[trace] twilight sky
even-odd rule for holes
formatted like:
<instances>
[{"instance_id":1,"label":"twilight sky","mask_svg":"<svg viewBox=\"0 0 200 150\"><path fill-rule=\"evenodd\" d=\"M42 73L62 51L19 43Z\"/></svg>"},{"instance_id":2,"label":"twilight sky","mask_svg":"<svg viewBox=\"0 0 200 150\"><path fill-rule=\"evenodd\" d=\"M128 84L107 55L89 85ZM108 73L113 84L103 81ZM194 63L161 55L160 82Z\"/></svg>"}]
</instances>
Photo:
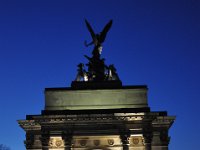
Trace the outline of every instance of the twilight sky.
<instances>
[{"instance_id":1,"label":"twilight sky","mask_svg":"<svg viewBox=\"0 0 200 150\"><path fill-rule=\"evenodd\" d=\"M49 87L69 87L76 74L76 65L81 62L86 63L87 61L83 55L91 56L92 47L88 48L84 48L84 40L90 41L91 38L83 20L87 18L96 32L100 32L106 23L113 18L113 25L107 36L103 50L102 57L106 58L105 64L115 64L118 74L124 85L148 85L149 90L148 101L152 111L168 111L168 115L177 115L176 121L170 130L171 139L170 150L192 150L199 146L200 132L200 122L199 118L200 108L200 13L200 1L196 0L53 0L0 0L0 97L1 101L0 108L1 117L0 130L0 144L4 144L8 146L13 150L25 150L23 142L25 138L25 133L18 125L16 120L25 119L26 114L39 114L44 107L44 88Z\"/></svg>"}]
</instances>

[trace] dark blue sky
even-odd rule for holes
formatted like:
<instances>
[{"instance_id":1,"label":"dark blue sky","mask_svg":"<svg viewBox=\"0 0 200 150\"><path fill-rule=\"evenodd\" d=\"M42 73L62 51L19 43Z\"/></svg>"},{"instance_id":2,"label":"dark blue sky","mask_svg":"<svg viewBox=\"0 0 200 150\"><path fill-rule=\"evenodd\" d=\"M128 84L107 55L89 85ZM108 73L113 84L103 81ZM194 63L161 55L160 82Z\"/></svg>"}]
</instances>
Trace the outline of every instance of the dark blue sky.
<instances>
[{"instance_id":1,"label":"dark blue sky","mask_svg":"<svg viewBox=\"0 0 200 150\"><path fill-rule=\"evenodd\" d=\"M85 26L84 18L87 18L96 32L100 32L105 24L111 19L113 19L113 25L107 36L104 46L102 57L106 57L106 64L115 64L119 75L124 85L134 85L147 84L149 88L149 104L152 111L160 111L167 110L170 115L176 115L177 118L170 131L171 139L170 150L183 150L196 149L199 144L200 122L199 118L200 108L200 92L199 88L200 82L200 2L196 0L96 0L31 0L0 0L0 94L1 103L0 108L1 118L0 129L0 143L5 144L15 150L25 150L23 142L25 138L25 132L18 125L16 120L21 119L25 119L25 114L39 114L44 107L44 96L43 92L45 87L69 87L72 80L74 80L76 75L76 65L80 62L87 63L84 54L90 55L92 48L85 48L83 44L84 40L91 40L90 34Z\"/></svg>"}]
</instances>

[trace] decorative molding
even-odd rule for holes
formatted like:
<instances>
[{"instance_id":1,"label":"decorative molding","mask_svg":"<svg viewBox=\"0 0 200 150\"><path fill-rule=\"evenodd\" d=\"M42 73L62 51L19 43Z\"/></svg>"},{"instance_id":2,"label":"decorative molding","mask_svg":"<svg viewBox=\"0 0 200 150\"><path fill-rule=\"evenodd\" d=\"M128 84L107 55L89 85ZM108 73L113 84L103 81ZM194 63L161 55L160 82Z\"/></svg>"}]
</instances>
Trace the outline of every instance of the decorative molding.
<instances>
[{"instance_id":1,"label":"decorative molding","mask_svg":"<svg viewBox=\"0 0 200 150\"><path fill-rule=\"evenodd\" d=\"M107 120L112 121L139 121L146 120L144 121L150 120L148 121L153 121L154 125L155 123L164 122L171 122L175 119L172 117L160 117L156 115L158 114L149 114L139 115L130 113L125 113L124 115L120 115L116 114L115 115L105 114L95 114L91 115L87 114L83 115L60 115L52 116L54 115L49 115L48 118L45 116L36 117L35 120L22 120L18 121L20 125L20 126L24 127L29 126L29 127L33 126L34 127L39 126L43 123L63 123L67 123L77 121L84 121L82 122L89 121L98 121L102 120L103 121Z\"/></svg>"},{"instance_id":2,"label":"decorative molding","mask_svg":"<svg viewBox=\"0 0 200 150\"><path fill-rule=\"evenodd\" d=\"M140 138L134 137L132 140L132 141L134 145L138 145L140 140L138 139Z\"/></svg>"},{"instance_id":3,"label":"decorative molding","mask_svg":"<svg viewBox=\"0 0 200 150\"><path fill-rule=\"evenodd\" d=\"M64 147L64 143L62 139L60 138L62 137L51 137L49 141L48 146L51 148L63 148Z\"/></svg>"},{"instance_id":4,"label":"decorative molding","mask_svg":"<svg viewBox=\"0 0 200 150\"><path fill-rule=\"evenodd\" d=\"M100 140L94 140L93 142L95 146L99 146L100 144Z\"/></svg>"},{"instance_id":5,"label":"decorative molding","mask_svg":"<svg viewBox=\"0 0 200 150\"><path fill-rule=\"evenodd\" d=\"M81 146L83 147L86 146L87 140L81 140L79 141L80 145Z\"/></svg>"},{"instance_id":6,"label":"decorative molding","mask_svg":"<svg viewBox=\"0 0 200 150\"><path fill-rule=\"evenodd\" d=\"M61 139L57 139L55 142L56 147L60 147L64 145L62 140Z\"/></svg>"},{"instance_id":7,"label":"decorative molding","mask_svg":"<svg viewBox=\"0 0 200 150\"><path fill-rule=\"evenodd\" d=\"M114 140L112 139L108 139L107 141L109 145L114 145Z\"/></svg>"}]
</instances>

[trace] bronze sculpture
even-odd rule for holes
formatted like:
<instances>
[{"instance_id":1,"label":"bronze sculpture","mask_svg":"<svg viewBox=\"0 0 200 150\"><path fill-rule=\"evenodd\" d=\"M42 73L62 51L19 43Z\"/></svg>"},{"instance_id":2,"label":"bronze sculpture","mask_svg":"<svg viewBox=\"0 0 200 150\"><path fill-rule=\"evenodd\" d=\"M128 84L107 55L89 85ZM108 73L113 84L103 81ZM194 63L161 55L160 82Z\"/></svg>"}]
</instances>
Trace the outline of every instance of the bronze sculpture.
<instances>
[{"instance_id":1,"label":"bronze sculpture","mask_svg":"<svg viewBox=\"0 0 200 150\"><path fill-rule=\"evenodd\" d=\"M85 18L85 22L88 29L90 33L92 38L92 43L91 41L88 45L86 41L85 42L85 46L87 47L93 44L94 44L94 48L92 53L93 55L93 57L100 57L100 56L102 49L102 44L105 40L107 33L110 29L112 25L112 20L109 21L104 28L99 34L95 34L95 33L92 28L88 21Z\"/></svg>"},{"instance_id":2,"label":"bronze sculpture","mask_svg":"<svg viewBox=\"0 0 200 150\"><path fill-rule=\"evenodd\" d=\"M108 22L100 33L96 34L95 33L92 28L88 21L85 18L85 21L87 28L90 33L92 38L92 42L88 43L85 40L85 46L87 47L91 45L95 45L94 46L92 53L92 57L90 57L86 55L84 55L88 60L89 62L85 65L88 66L88 70L87 72L84 68L83 70L84 64L80 63L78 66L78 73L76 79L76 81L98 81L96 82L102 81L119 80L119 78L116 72L114 65L110 65L108 66L104 64L105 60L104 58L100 58L102 49L102 44L105 40L106 36L112 25L112 20L111 20Z\"/></svg>"}]
</instances>

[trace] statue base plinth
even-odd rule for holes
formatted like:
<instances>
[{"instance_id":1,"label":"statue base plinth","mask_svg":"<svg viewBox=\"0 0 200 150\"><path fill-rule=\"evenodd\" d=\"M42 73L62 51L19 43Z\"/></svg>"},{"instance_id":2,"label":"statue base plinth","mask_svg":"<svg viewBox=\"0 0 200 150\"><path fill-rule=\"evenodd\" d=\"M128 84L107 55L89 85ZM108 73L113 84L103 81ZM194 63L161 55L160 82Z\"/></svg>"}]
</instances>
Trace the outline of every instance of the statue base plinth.
<instances>
[{"instance_id":1,"label":"statue base plinth","mask_svg":"<svg viewBox=\"0 0 200 150\"><path fill-rule=\"evenodd\" d=\"M112 89L121 88L122 86L122 82L119 80L112 80L110 81L72 81L71 86L72 89Z\"/></svg>"}]
</instances>

